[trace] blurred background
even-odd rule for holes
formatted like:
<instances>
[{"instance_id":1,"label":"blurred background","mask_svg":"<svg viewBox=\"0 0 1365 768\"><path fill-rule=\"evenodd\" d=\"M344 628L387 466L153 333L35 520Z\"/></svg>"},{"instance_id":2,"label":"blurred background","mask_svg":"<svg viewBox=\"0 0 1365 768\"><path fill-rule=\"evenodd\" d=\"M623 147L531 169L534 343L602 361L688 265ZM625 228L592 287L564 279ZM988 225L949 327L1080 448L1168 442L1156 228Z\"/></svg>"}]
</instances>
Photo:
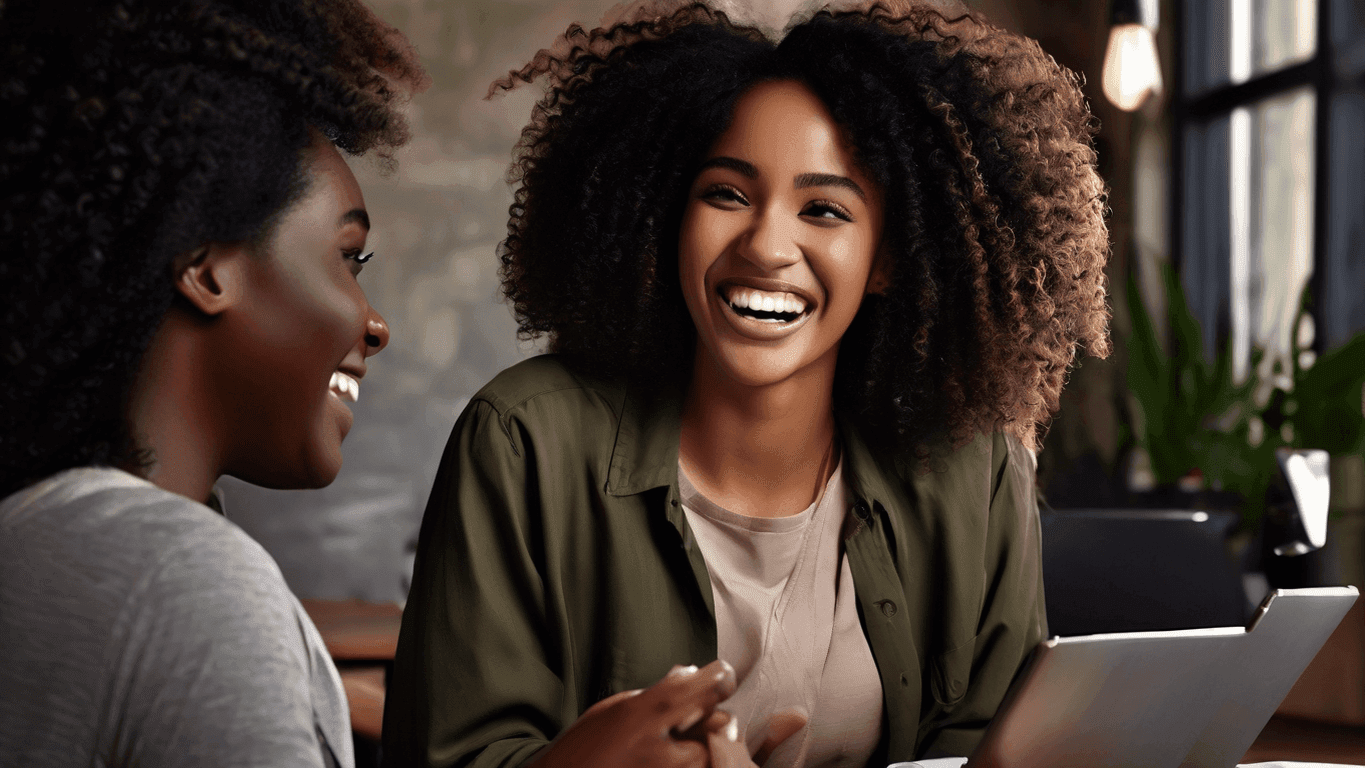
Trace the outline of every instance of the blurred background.
<instances>
[{"instance_id":1,"label":"blurred background","mask_svg":"<svg viewBox=\"0 0 1365 768\"><path fill-rule=\"evenodd\" d=\"M1213 554L1244 610L1272 586L1365 583L1365 400L1365 3L1360 0L973 0L967 4L1000 25L1034 38L1062 64L1081 74L1100 128L1099 169L1109 185L1114 356L1079 361L1039 457L1039 484L1051 519L1067 523L1094 509L1192 511L1215 524ZM388 319L393 340L367 374L339 479L322 491L270 492L227 479L221 486L229 514L272 553L300 597L401 605L407 591L418 524L449 430L471 395L501 369L538 351L516 337L510 309L499 299L496 254L512 194L504 178L513 146L541 90L534 85L486 100L489 83L528 60L574 21L595 27L615 4L609 0L368 0L373 8L414 42L435 83L407 108L414 135L389 176L368 160L353 161L374 223L370 244L378 255L361 278L371 301ZM1333 724L1309 740L1361 751L1301 756L1365 764L1365 619L1356 611L1327 673L1286 702L1291 721ZM1275 517L1276 448L1325 449L1332 485L1328 546L1289 565L1269 556L1265 520ZM718 7L776 30L806 4L785 0L723 0ZM1177 568L1202 556L1185 554L1164 529L1154 529L1148 567L1170 569L1174 584L1207 577ZM1063 569L1049 564L1049 596L1065 592ZM1157 596L1169 608L1183 598ZM1090 545L1109 534L1087 533Z\"/></svg>"}]
</instances>

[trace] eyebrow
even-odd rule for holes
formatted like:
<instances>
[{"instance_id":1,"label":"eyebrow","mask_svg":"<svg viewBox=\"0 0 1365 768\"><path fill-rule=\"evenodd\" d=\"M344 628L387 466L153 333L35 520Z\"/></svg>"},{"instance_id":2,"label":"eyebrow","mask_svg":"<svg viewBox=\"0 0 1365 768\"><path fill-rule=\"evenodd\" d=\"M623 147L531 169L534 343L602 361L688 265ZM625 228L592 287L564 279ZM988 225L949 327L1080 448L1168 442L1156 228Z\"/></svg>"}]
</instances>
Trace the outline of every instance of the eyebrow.
<instances>
[{"instance_id":1,"label":"eyebrow","mask_svg":"<svg viewBox=\"0 0 1365 768\"><path fill-rule=\"evenodd\" d=\"M861 187L850 178L841 175L820 173L804 173L795 177L794 184L796 189L821 186L833 186L847 189L854 193L861 199L865 200L866 196Z\"/></svg>"},{"instance_id":2,"label":"eyebrow","mask_svg":"<svg viewBox=\"0 0 1365 768\"><path fill-rule=\"evenodd\" d=\"M366 210L358 208L349 211L341 216L338 223L338 227L342 227L350 223L358 223L368 231L371 227L369 218Z\"/></svg>"},{"instance_id":3,"label":"eyebrow","mask_svg":"<svg viewBox=\"0 0 1365 768\"><path fill-rule=\"evenodd\" d=\"M707 160L701 165L701 170L705 170L709 168L716 167L728 169L739 173L747 178L752 179L756 178L758 174L756 167L752 164L742 160L726 156L717 156Z\"/></svg>"},{"instance_id":4,"label":"eyebrow","mask_svg":"<svg viewBox=\"0 0 1365 768\"><path fill-rule=\"evenodd\" d=\"M864 190L850 178L836 174L818 173L803 173L794 177L794 186L798 189L823 186L830 186L848 189L862 199L867 199ZM701 165L701 170L716 167L734 171L750 179L757 178L758 172L755 166L749 162L726 156L717 156L707 160Z\"/></svg>"}]
</instances>

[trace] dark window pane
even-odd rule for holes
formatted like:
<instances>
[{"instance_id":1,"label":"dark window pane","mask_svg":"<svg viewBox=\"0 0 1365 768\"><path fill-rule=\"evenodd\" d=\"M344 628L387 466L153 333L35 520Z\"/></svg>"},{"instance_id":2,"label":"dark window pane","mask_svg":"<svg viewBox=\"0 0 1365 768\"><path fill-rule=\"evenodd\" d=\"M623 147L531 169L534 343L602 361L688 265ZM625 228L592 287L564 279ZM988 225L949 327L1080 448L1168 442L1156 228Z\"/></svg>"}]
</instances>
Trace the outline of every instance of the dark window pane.
<instances>
[{"instance_id":1,"label":"dark window pane","mask_svg":"<svg viewBox=\"0 0 1365 768\"><path fill-rule=\"evenodd\" d=\"M1330 164L1326 254L1323 269L1323 327L1324 341L1329 348L1343 343L1356 333L1365 330L1365 138L1365 94L1360 91L1339 92L1332 101L1329 142Z\"/></svg>"},{"instance_id":2,"label":"dark window pane","mask_svg":"<svg viewBox=\"0 0 1365 768\"><path fill-rule=\"evenodd\" d=\"M1206 123L1195 124L1186 129L1183 144L1185 171L1183 195L1182 258L1182 277L1192 312L1201 325L1206 355L1211 357L1218 341L1218 328L1226 328L1230 292L1229 183L1229 118L1225 116Z\"/></svg>"},{"instance_id":3,"label":"dark window pane","mask_svg":"<svg viewBox=\"0 0 1365 768\"><path fill-rule=\"evenodd\" d=\"M1331 15L1332 40L1334 49L1334 65L1338 75L1345 79L1356 78L1365 73L1365 0L1334 0L1330 3Z\"/></svg>"}]
</instances>

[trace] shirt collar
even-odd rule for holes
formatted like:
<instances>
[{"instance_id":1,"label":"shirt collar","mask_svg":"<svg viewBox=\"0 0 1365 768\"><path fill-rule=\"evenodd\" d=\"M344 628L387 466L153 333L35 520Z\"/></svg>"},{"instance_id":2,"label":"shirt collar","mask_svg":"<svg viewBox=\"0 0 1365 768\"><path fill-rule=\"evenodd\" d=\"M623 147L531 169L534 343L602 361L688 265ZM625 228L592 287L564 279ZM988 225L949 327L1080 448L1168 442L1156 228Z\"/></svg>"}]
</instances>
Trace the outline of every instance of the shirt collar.
<instances>
[{"instance_id":1,"label":"shirt collar","mask_svg":"<svg viewBox=\"0 0 1365 768\"><path fill-rule=\"evenodd\" d=\"M638 385L627 387L608 477L607 492L615 496L635 495L656 488L673 486L676 482L683 391L681 386L672 386L651 392ZM835 414L844 452L844 477L853 493L874 508L878 503L887 508L894 508L903 500L888 481L888 475L895 477L888 460L879 460L848 417Z\"/></svg>"},{"instance_id":2,"label":"shirt collar","mask_svg":"<svg viewBox=\"0 0 1365 768\"><path fill-rule=\"evenodd\" d=\"M623 401L620 422L612 455L606 491L612 495L623 496L638 494L654 488L671 486L676 483L682 401L681 387L672 385L648 392L640 385L628 385Z\"/></svg>"}]
</instances>

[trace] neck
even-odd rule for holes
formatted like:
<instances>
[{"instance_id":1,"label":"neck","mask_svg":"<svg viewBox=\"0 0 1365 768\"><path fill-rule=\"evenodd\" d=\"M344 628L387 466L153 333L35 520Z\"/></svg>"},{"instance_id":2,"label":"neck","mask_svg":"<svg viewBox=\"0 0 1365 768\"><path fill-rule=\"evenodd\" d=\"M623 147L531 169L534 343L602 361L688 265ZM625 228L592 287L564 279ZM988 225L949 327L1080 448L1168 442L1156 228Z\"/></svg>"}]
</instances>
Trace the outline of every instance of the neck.
<instances>
[{"instance_id":1,"label":"neck","mask_svg":"<svg viewBox=\"0 0 1365 768\"><path fill-rule=\"evenodd\" d=\"M777 517L798 514L814 502L837 464L833 410L833 368L802 372L780 383L750 387L723 376L698 353L684 406L681 427L680 461L690 480L704 496L722 507L742 515L757 517Z\"/></svg>"},{"instance_id":2,"label":"neck","mask_svg":"<svg viewBox=\"0 0 1365 768\"><path fill-rule=\"evenodd\" d=\"M146 351L130 398L129 421L140 446L150 451L153 463L144 475L147 479L162 488L201 502L206 501L213 485L221 474L221 448L216 437L222 431L213 429L214 415L208 395L213 391L202 357L206 353L189 324L194 322L172 309Z\"/></svg>"}]
</instances>

